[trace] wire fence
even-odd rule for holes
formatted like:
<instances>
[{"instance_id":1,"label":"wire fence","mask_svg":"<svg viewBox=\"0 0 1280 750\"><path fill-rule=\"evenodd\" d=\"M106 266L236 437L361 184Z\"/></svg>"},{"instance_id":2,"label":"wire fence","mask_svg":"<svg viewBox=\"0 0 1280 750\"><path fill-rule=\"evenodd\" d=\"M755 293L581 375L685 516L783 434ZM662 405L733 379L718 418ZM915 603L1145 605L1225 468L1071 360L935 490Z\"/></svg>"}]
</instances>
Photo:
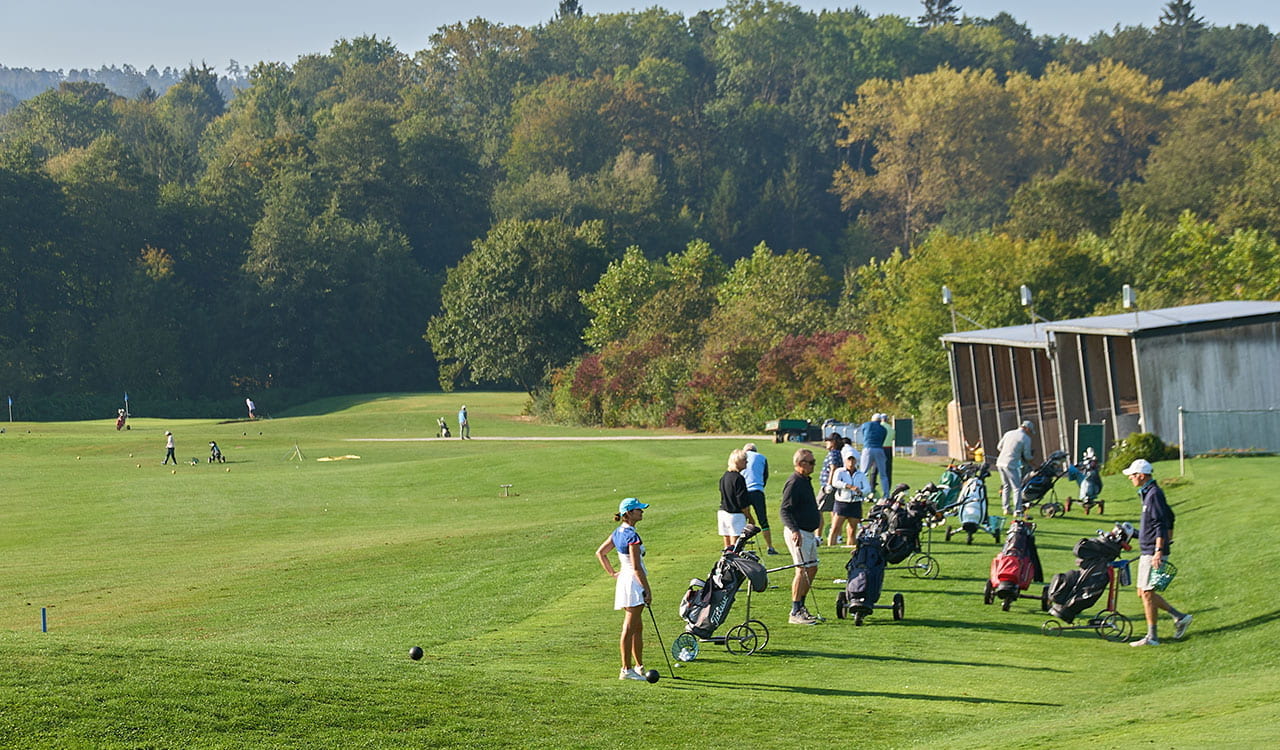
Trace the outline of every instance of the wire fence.
<instances>
[{"instance_id":1,"label":"wire fence","mask_svg":"<svg viewBox=\"0 0 1280 750\"><path fill-rule=\"evenodd\" d=\"M1214 410L1196 411L1179 408L1179 438L1181 457L1216 455L1255 455L1280 453L1280 409L1232 410Z\"/></svg>"}]
</instances>

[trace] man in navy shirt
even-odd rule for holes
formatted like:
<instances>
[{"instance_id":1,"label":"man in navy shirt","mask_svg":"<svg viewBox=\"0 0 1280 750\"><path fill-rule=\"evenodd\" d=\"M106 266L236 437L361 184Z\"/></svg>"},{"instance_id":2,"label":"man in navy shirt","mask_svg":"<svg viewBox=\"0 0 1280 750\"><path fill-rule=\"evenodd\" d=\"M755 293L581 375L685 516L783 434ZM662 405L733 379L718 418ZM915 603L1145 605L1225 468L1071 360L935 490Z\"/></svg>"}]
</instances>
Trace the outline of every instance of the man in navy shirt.
<instances>
[{"instance_id":1,"label":"man in navy shirt","mask_svg":"<svg viewBox=\"0 0 1280 750\"><path fill-rule=\"evenodd\" d=\"M1134 647L1159 645L1157 634L1157 618L1159 608L1169 612L1175 621L1174 640L1181 639L1192 620L1192 615L1178 611L1153 589L1151 574L1161 568L1169 553L1172 540L1175 516L1169 507L1162 489L1157 485L1152 476L1153 468L1150 462L1144 459L1137 459L1123 472L1138 490L1142 505L1139 535L1140 558L1138 575L1135 585L1143 604L1148 633L1142 638L1129 644Z\"/></svg>"}]
</instances>

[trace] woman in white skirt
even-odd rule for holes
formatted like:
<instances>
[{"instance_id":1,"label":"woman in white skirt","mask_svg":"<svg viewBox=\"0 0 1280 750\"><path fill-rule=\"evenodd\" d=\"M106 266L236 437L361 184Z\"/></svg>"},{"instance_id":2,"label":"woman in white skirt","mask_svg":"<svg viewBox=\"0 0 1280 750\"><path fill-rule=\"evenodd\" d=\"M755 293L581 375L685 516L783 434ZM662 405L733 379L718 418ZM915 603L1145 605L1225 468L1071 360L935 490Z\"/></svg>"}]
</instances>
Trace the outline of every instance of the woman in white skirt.
<instances>
[{"instance_id":1,"label":"woman in white skirt","mask_svg":"<svg viewBox=\"0 0 1280 750\"><path fill-rule=\"evenodd\" d=\"M646 550L634 526L643 519L643 511L649 506L635 498L626 498L620 504L614 520L622 523L596 550L596 556L607 573L616 579L615 596L615 609L625 610L620 642L622 667L619 680L645 680L643 664L643 609L652 599L643 558ZM611 549L618 551L619 569L615 571L607 555Z\"/></svg>"}]
</instances>

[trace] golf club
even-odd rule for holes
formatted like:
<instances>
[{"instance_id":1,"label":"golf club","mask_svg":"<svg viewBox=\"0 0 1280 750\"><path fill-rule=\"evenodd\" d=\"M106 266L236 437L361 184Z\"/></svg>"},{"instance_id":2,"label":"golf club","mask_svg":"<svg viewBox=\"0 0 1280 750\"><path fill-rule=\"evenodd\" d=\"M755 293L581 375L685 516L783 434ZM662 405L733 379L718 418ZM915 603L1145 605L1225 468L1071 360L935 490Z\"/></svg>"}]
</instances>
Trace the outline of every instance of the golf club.
<instances>
[{"instance_id":1,"label":"golf club","mask_svg":"<svg viewBox=\"0 0 1280 750\"><path fill-rule=\"evenodd\" d=\"M651 606L646 603L646 609L648 609L654 629L659 641L669 673L673 679L680 679L674 672L669 657L654 614Z\"/></svg>"}]
</instances>

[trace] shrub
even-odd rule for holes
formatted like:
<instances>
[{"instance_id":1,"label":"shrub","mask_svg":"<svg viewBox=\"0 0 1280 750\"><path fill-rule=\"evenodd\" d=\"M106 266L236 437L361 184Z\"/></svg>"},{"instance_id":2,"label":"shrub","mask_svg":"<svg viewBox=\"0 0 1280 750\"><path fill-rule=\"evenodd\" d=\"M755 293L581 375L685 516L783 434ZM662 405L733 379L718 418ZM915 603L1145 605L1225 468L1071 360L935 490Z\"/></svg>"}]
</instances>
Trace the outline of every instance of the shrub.
<instances>
[{"instance_id":1,"label":"shrub","mask_svg":"<svg viewBox=\"0 0 1280 750\"><path fill-rule=\"evenodd\" d=\"M1152 433L1134 433L1113 445L1109 452L1109 456L1103 468L1103 473L1107 475L1116 474L1126 468L1136 459L1143 458L1153 462L1175 458L1179 455L1177 447L1168 445L1156 435Z\"/></svg>"}]
</instances>

